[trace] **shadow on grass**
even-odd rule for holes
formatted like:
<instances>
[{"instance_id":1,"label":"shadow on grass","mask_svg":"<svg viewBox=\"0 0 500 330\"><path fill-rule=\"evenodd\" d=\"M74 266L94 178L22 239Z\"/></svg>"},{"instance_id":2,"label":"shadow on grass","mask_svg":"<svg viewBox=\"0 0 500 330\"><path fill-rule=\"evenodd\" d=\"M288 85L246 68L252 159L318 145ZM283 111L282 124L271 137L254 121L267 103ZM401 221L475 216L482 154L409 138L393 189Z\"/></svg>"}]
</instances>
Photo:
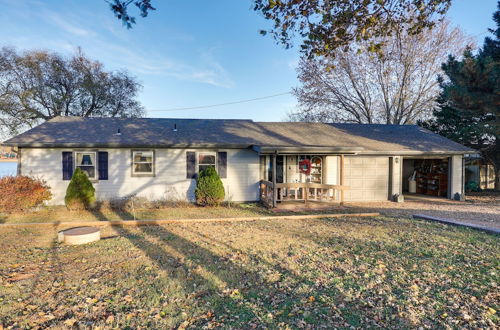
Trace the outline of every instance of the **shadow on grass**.
<instances>
[{"instance_id":1,"label":"shadow on grass","mask_svg":"<svg viewBox=\"0 0 500 330\"><path fill-rule=\"evenodd\" d=\"M314 279L291 270L278 262L272 263L256 253L241 251L226 243L204 234L187 226L181 226L183 232L189 234L190 239L167 228L170 226L153 225L140 226L135 229L114 225L113 229L122 237L126 238L132 245L144 253L147 258L180 286L186 297L197 297L195 304L187 312L196 313L197 307L204 310L209 307L218 320L224 320L224 325L232 327L248 327L251 322L263 326L276 326L281 322L291 325L303 322L313 325L325 325L335 318L338 322L341 318L354 326L359 326L365 312L355 303L341 312L342 318L330 307L322 303L307 302L311 295L324 295L335 301L344 301L345 297L336 287L317 286ZM192 314L192 326L203 326L212 320ZM306 304L311 311L306 317L296 311L303 309ZM305 240L314 241L316 237L306 233L300 233ZM402 318L395 321L395 325L408 325L408 321ZM245 262L232 257L239 253L246 256ZM294 235L299 234L292 231L282 235ZM279 279L271 278L277 271ZM340 269L327 270L340 272Z\"/></svg>"},{"instance_id":2,"label":"shadow on grass","mask_svg":"<svg viewBox=\"0 0 500 330\"><path fill-rule=\"evenodd\" d=\"M52 226L53 236L45 260L42 264L47 265L40 267L33 280L28 291L29 293L25 302L27 304L31 304L36 305L35 300L42 296L47 294L46 288L47 282L51 283L50 287L51 299L63 301L65 297L65 280L63 266L60 259L59 252L60 247L57 238L59 229L59 222L57 222ZM38 324L36 325L40 328L48 328L53 323L52 319Z\"/></svg>"},{"instance_id":3,"label":"shadow on grass","mask_svg":"<svg viewBox=\"0 0 500 330\"><path fill-rule=\"evenodd\" d=\"M209 250L200 246L189 240L174 233L159 225L143 226L138 227L140 234L123 226L114 225L113 229L121 236L129 240L133 245L144 253L154 264L167 273L169 277L180 285L187 296L192 295L199 296L206 301L210 301L216 315L226 313L238 315L237 325L243 326L252 320L257 320L267 315L268 311L259 311L245 303L244 298L246 291L252 289L255 283L260 283L264 281L259 274L248 270ZM199 319L199 325L208 321ZM96 214L98 218L104 214ZM253 295L259 295L256 291Z\"/></svg>"}]
</instances>

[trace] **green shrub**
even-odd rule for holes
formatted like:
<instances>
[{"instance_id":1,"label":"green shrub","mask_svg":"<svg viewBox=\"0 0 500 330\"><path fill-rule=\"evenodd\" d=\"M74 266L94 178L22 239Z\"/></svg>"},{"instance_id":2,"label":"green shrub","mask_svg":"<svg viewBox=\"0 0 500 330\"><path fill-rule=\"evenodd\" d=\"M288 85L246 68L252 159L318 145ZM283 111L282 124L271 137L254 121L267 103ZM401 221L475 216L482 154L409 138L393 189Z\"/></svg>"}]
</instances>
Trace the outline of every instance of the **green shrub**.
<instances>
[{"instance_id":1,"label":"green shrub","mask_svg":"<svg viewBox=\"0 0 500 330\"><path fill-rule=\"evenodd\" d=\"M6 176L1 178L0 179L0 212L9 213L19 211L24 211L41 205L46 201L51 199L52 195L49 188L43 180L26 176Z\"/></svg>"},{"instance_id":2,"label":"green shrub","mask_svg":"<svg viewBox=\"0 0 500 330\"><path fill-rule=\"evenodd\" d=\"M209 167L199 173L199 175L195 191L195 195L197 204L205 206L212 206L219 205L224 199L225 193L223 184L214 167Z\"/></svg>"},{"instance_id":3,"label":"green shrub","mask_svg":"<svg viewBox=\"0 0 500 330\"><path fill-rule=\"evenodd\" d=\"M95 189L89 179L87 175L80 169L76 168L66 191L65 200L65 204L68 209L75 210L84 209L89 208L94 206L95 202Z\"/></svg>"}]
</instances>

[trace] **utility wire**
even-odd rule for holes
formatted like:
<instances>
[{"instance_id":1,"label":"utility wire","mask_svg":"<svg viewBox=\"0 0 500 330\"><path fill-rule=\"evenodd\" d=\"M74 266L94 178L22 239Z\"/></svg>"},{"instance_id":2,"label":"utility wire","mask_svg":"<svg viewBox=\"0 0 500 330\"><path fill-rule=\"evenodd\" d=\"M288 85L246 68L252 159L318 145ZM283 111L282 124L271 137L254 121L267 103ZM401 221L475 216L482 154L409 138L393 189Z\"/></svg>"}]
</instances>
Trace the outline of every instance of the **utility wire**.
<instances>
[{"instance_id":1,"label":"utility wire","mask_svg":"<svg viewBox=\"0 0 500 330\"><path fill-rule=\"evenodd\" d=\"M200 106L186 107L174 108L162 109L146 110L149 112L169 112L174 111L189 110L193 110L209 108L224 106L237 104L251 102L266 99L272 98L284 95L290 94L290 92L286 92L282 93L266 96L249 99L242 100L224 103L207 105Z\"/></svg>"},{"instance_id":2,"label":"utility wire","mask_svg":"<svg viewBox=\"0 0 500 330\"><path fill-rule=\"evenodd\" d=\"M164 109L160 109L146 110L149 112L168 112L188 110L197 110L217 107L231 105L244 103L257 101L272 98L290 94L290 92L284 92L282 93L260 97L255 98L236 101L216 104L188 107L170 108ZM483 32L472 36L472 38L476 38L491 31L485 31Z\"/></svg>"}]
</instances>

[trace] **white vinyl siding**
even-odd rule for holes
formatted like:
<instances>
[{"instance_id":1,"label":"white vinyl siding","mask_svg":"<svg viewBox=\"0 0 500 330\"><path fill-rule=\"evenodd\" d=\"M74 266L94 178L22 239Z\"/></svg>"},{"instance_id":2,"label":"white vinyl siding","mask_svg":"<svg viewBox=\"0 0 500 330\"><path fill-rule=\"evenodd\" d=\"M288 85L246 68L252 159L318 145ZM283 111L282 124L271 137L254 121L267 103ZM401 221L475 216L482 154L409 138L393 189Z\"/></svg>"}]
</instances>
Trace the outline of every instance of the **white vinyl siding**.
<instances>
[{"instance_id":1,"label":"white vinyl siding","mask_svg":"<svg viewBox=\"0 0 500 330\"><path fill-rule=\"evenodd\" d=\"M338 164L339 160L340 157L336 156L326 156L325 159L325 164L324 183L327 184L339 184L338 178L339 174Z\"/></svg>"},{"instance_id":2,"label":"white vinyl siding","mask_svg":"<svg viewBox=\"0 0 500 330\"><path fill-rule=\"evenodd\" d=\"M159 199L175 199L194 201L195 179L186 179L186 151L206 151L204 150L169 149L155 149L155 177L133 177L131 171L131 149L122 149L102 149L98 150L108 152L108 180L94 183L97 199L119 198L135 195L144 197L152 200ZM222 179L226 192L226 199L233 201L257 201L259 197L259 155L253 151L245 149L217 150L227 152L227 178ZM21 170L23 175L35 176L44 179L51 188L53 196L51 204L63 204L65 194L69 181L62 181L62 151L73 151L69 149L22 148Z\"/></svg>"}]
</instances>

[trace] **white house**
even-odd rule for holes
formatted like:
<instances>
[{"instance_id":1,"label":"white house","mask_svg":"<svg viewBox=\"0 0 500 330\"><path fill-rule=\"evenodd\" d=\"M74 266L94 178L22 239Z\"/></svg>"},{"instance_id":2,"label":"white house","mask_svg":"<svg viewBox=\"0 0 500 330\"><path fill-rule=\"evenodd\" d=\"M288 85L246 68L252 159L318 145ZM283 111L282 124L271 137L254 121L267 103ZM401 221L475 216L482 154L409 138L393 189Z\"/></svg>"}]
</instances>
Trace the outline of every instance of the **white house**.
<instances>
[{"instance_id":1,"label":"white house","mask_svg":"<svg viewBox=\"0 0 500 330\"><path fill-rule=\"evenodd\" d=\"M79 167L86 172L94 185L98 199L142 196L151 199L178 199L193 200L197 172L208 166L214 166L222 179L226 192L226 198L235 201L257 201L261 199L272 205L289 200L347 201L370 201L391 200L409 192L452 198L462 198L464 190L463 155L474 151L415 125L377 125L276 122L257 122L246 120L158 119L148 118L99 118L57 117L3 143L15 147L19 155L18 174L43 178L51 188L53 195L52 204L62 204L67 186L75 168Z\"/></svg>"}]
</instances>

